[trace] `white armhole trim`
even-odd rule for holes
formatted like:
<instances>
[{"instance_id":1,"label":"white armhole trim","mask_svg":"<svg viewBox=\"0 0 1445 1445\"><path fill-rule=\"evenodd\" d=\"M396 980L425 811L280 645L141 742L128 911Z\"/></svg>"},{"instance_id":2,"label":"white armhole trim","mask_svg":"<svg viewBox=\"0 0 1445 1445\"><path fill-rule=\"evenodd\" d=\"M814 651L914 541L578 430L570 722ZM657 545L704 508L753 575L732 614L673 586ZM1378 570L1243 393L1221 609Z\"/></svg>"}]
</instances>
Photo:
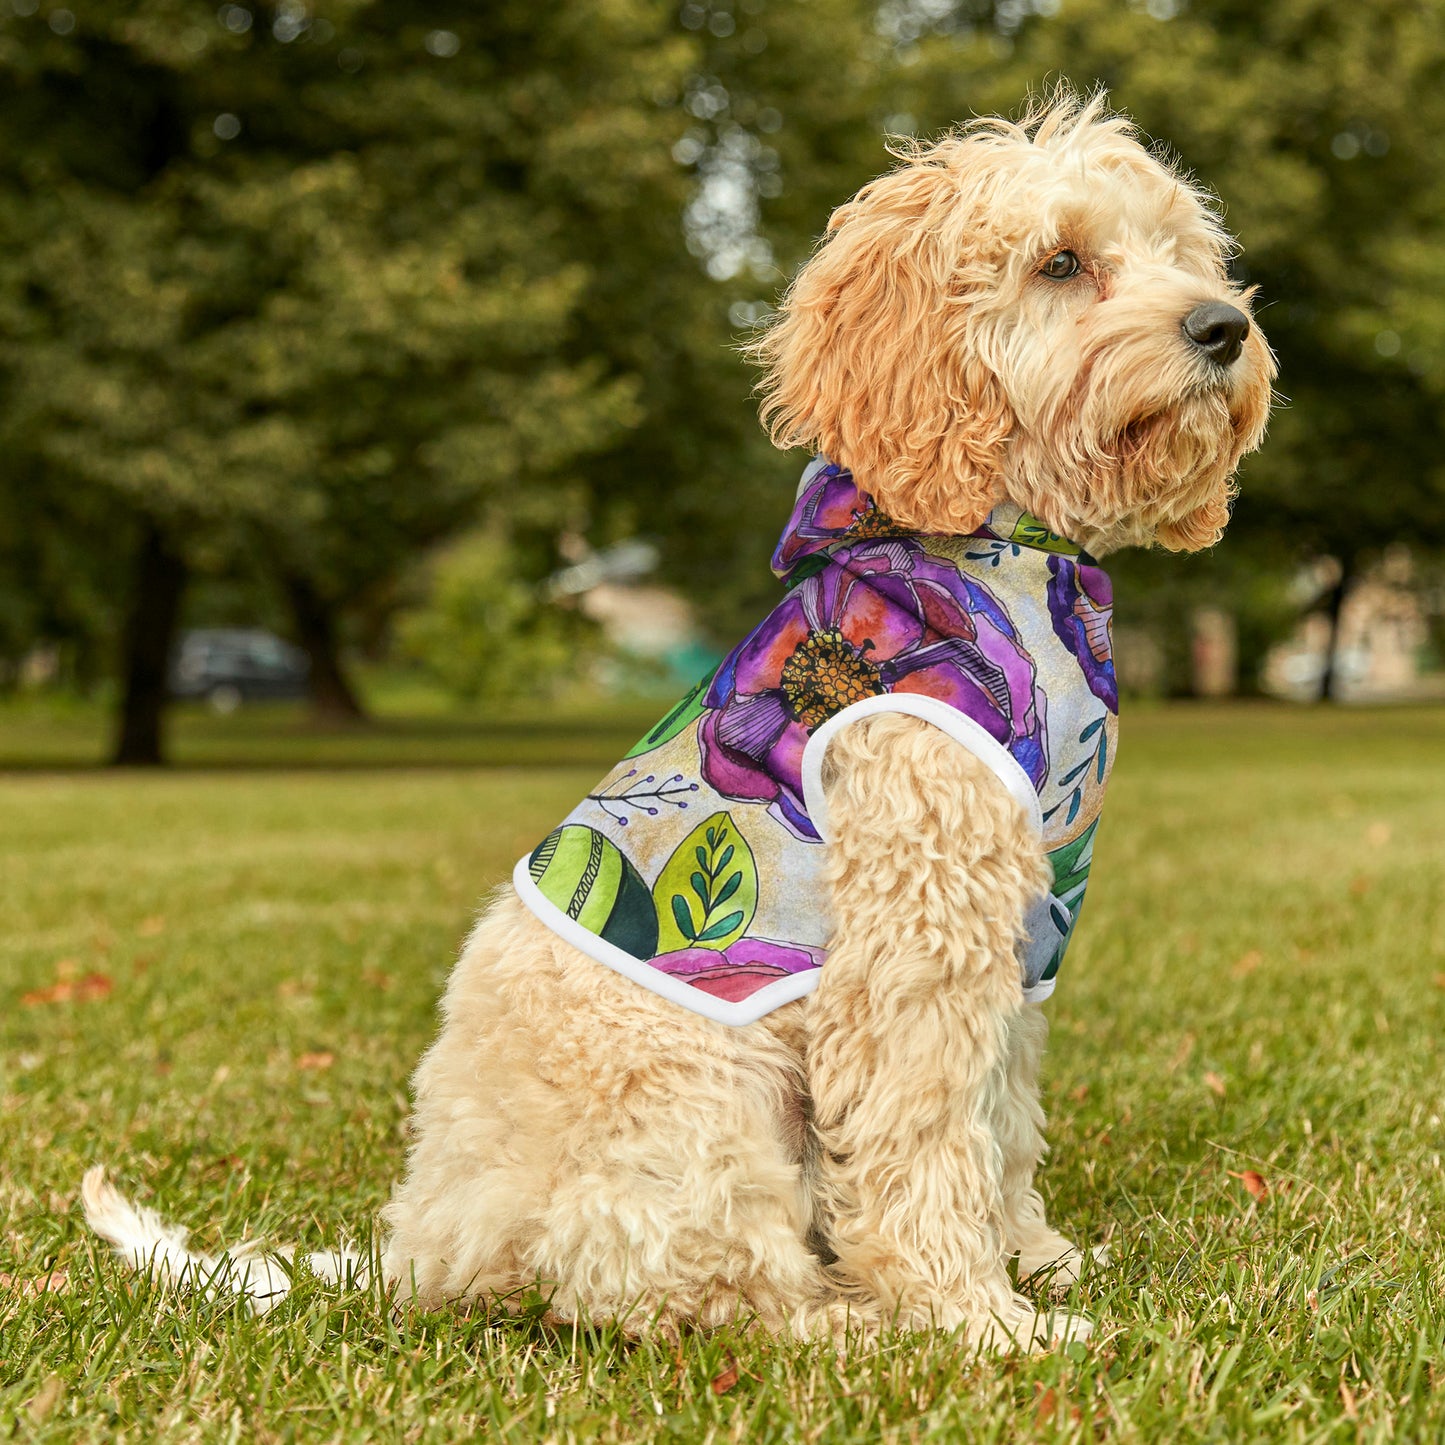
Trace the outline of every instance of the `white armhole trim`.
<instances>
[{"instance_id":1,"label":"white armhole trim","mask_svg":"<svg viewBox=\"0 0 1445 1445\"><path fill-rule=\"evenodd\" d=\"M817 987L820 971L817 967L776 979L738 1002L716 997L635 957L588 930L545 897L531 878L529 854L515 864L512 882L518 897L535 916L562 939L586 955L670 1001L716 1022L733 1026L746 1026L786 1003L809 994Z\"/></svg>"},{"instance_id":2,"label":"white armhole trim","mask_svg":"<svg viewBox=\"0 0 1445 1445\"><path fill-rule=\"evenodd\" d=\"M843 728L865 716L890 712L908 714L933 724L988 765L1024 810L1037 833L1043 834L1043 818L1038 794L1018 761L976 721L941 699L921 694L895 693L870 697L849 705L817 728L806 744L800 769L806 811L820 837L827 841L830 836L825 795L822 780L822 769L828 746Z\"/></svg>"}]
</instances>

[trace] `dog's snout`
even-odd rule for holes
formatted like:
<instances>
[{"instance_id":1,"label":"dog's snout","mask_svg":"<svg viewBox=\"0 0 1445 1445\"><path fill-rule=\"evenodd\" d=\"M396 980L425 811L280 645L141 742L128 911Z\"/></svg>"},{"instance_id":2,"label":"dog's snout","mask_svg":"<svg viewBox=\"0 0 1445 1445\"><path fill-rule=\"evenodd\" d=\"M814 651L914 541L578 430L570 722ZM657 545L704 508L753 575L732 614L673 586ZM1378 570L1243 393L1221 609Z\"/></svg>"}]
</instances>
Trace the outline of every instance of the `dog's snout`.
<instances>
[{"instance_id":1,"label":"dog's snout","mask_svg":"<svg viewBox=\"0 0 1445 1445\"><path fill-rule=\"evenodd\" d=\"M1208 302L1195 307L1183 320L1182 327L1187 338L1212 361L1220 365L1229 365L1238 358L1250 330L1250 321L1246 315L1233 306L1219 302Z\"/></svg>"}]
</instances>

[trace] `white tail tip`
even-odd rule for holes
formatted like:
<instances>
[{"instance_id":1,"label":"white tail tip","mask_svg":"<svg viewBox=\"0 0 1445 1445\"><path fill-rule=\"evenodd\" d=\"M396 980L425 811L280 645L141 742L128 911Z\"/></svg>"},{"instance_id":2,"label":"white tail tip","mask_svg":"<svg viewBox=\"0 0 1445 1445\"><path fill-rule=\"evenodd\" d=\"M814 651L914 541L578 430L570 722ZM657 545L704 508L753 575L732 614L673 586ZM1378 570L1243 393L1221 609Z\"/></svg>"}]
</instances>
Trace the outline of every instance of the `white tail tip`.
<instances>
[{"instance_id":1,"label":"white tail tip","mask_svg":"<svg viewBox=\"0 0 1445 1445\"><path fill-rule=\"evenodd\" d=\"M227 1294L244 1298L255 1313L264 1314L286 1297L292 1285L287 1265L293 1252L261 1253L254 1243L230 1249L215 1257L191 1252L187 1247L188 1230L168 1223L152 1209L132 1204L108 1181L104 1165L89 1168L82 1181L81 1198L87 1224L133 1268L174 1284L199 1288L208 1299ZM330 1283L364 1285L369 1277L368 1262L352 1250L344 1249L310 1254L306 1259L313 1273Z\"/></svg>"}]
</instances>

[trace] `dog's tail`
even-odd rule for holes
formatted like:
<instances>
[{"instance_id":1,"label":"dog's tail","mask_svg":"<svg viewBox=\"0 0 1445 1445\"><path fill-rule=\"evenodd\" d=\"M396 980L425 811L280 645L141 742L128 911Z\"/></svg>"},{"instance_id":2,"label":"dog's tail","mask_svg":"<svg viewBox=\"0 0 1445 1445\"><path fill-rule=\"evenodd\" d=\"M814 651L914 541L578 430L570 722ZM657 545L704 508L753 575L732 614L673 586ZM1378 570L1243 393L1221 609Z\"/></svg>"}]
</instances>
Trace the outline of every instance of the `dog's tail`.
<instances>
[{"instance_id":1,"label":"dog's tail","mask_svg":"<svg viewBox=\"0 0 1445 1445\"><path fill-rule=\"evenodd\" d=\"M187 1248L188 1230L166 1222L154 1210L132 1204L108 1181L103 1164L89 1168L82 1181L82 1203L87 1224L131 1267L172 1284L201 1290L207 1299L225 1295L243 1297L254 1314L264 1314L281 1301L291 1289L295 1252L291 1246L266 1252L255 1242L226 1250L215 1256L195 1253ZM331 1284L366 1285L370 1276L370 1260L352 1249L344 1248L305 1255L310 1271Z\"/></svg>"}]
</instances>

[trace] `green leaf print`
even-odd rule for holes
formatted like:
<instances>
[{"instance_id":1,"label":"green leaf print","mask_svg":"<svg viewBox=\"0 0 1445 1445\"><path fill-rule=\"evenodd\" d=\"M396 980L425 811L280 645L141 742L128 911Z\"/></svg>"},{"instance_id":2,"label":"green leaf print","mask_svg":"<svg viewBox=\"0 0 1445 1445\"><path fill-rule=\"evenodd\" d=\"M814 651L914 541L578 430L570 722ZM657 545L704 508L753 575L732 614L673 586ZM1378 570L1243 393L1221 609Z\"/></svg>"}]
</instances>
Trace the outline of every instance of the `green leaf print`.
<instances>
[{"instance_id":1,"label":"green leaf print","mask_svg":"<svg viewBox=\"0 0 1445 1445\"><path fill-rule=\"evenodd\" d=\"M697 683L656 725L629 750L624 760L637 757L658 747L674 738L706 711L703 700L715 674L716 668Z\"/></svg>"},{"instance_id":2,"label":"green leaf print","mask_svg":"<svg viewBox=\"0 0 1445 1445\"><path fill-rule=\"evenodd\" d=\"M700 823L680 844L663 867L652 889L659 920L658 953L689 947L725 948L745 931L757 908L758 874L752 851L727 812L720 812Z\"/></svg>"}]
</instances>

